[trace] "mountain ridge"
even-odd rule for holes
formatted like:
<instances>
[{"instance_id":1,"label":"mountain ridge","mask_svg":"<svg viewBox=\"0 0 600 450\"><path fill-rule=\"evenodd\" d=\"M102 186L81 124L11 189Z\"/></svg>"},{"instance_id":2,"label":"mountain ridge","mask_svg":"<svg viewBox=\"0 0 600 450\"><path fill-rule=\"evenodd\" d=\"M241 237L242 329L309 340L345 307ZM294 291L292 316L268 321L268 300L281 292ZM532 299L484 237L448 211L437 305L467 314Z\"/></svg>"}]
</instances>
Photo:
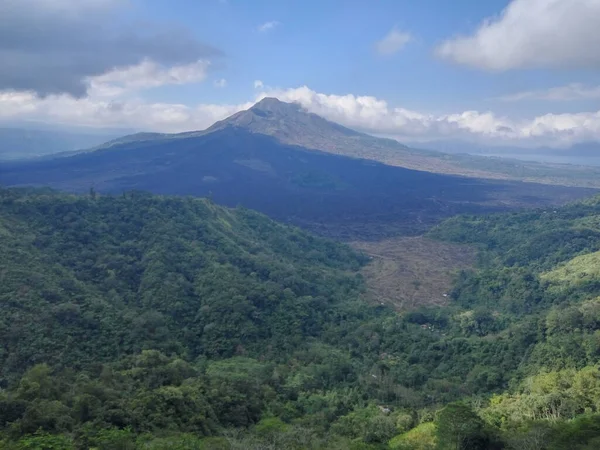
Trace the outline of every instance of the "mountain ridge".
<instances>
[{"instance_id":1,"label":"mountain ridge","mask_svg":"<svg viewBox=\"0 0 600 450\"><path fill-rule=\"evenodd\" d=\"M30 159L42 157L57 156L61 153L74 153L92 146L102 146L107 139L114 139L118 136L116 132L101 130L94 132L88 131L64 131L59 128L54 129L30 128L15 126L0 126L0 161L5 161L21 159Z\"/></svg>"},{"instance_id":2,"label":"mountain ridge","mask_svg":"<svg viewBox=\"0 0 600 450\"><path fill-rule=\"evenodd\" d=\"M140 133L123 137L90 150L101 150L107 147L117 147L122 144L133 142L146 143L163 139L167 142L180 139L199 138L224 129L237 128L256 134L271 136L280 143L352 158L375 161L392 166L429 172L499 180L512 180L569 186L600 187L600 168L536 162L475 155L450 153L434 150L410 147L392 139L373 136L346 127L309 112L298 103L286 103L272 97L266 97L248 109L236 113L215 123L207 129L172 134L158 133Z\"/></svg>"}]
</instances>

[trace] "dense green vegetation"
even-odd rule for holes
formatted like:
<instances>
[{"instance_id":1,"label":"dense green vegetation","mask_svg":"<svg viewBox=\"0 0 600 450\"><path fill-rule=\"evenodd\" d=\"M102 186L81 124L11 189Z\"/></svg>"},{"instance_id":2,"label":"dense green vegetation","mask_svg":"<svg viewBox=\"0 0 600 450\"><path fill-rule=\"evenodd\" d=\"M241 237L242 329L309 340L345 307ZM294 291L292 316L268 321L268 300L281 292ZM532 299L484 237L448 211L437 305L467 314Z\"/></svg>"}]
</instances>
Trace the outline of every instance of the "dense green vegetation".
<instances>
[{"instance_id":1,"label":"dense green vegetation","mask_svg":"<svg viewBox=\"0 0 600 450\"><path fill-rule=\"evenodd\" d=\"M438 449L593 449L600 440L600 280L587 260L600 250L600 198L554 210L450 219L430 232L433 237L481 247L480 268L459 274L448 306L398 313L363 299L364 284L357 271L368 260L347 247L277 223L244 208L225 209L203 199L162 197L136 192L115 196L74 196L45 191L0 190L0 447L10 449L296 449Z\"/></svg>"},{"instance_id":2,"label":"dense green vegetation","mask_svg":"<svg viewBox=\"0 0 600 450\"><path fill-rule=\"evenodd\" d=\"M479 413L488 425L506 432L519 432L509 440L515 448L596 448L599 442L600 372L598 367L600 355L600 276L596 266L600 244L600 197L558 208L480 217L454 217L430 232L432 236L454 242L476 245L481 249L479 270L460 274L451 295L455 307L463 311L454 316L463 320L463 329L493 342L528 332L518 363L508 375L507 384L508 392L486 398Z\"/></svg>"}]
</instances>

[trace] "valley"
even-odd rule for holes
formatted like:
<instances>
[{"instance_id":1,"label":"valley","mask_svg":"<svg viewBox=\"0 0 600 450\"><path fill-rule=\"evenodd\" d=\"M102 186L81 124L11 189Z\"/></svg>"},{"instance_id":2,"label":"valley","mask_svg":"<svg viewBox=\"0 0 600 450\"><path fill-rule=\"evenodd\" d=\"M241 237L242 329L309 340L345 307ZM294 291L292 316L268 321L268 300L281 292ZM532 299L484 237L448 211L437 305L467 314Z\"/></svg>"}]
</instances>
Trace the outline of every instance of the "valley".
<instances>
[{"instance_id":1,"label":"valley","mask_svg":"<svg viewBox=\"0 0 600 450\"><path fill-rule=\"evenodd\" d=\"M454 216L429 230L424 236L350 243L355 249L277 222L243 207L228 210L208 199L156 195L135 191L113 196L90 192L84 195L63 194L44 189L0 189L0 343L0 386L0 443L8 449L56 447L68 450L81 447L125 445L154 448L263 448L273 441L283 448L417 448L434 449L443 432L454 433L448 422L455 415L477 427L469 435L497 448L519 448L541 429L555 450L571 448L573 435L586 445L597 436L588 429L598 421L598 272L583 269L600 252L600 196L561 207L520 212Z\"/></svg>"},{"instance_id":2,"label":"valley","mask_svg":"<svg viewBox=\"0 0 600 450\"><path fill-rule=\"evenodd\" d=\"M0 0L0 450L600 450L600 51L600 0L396 1L276 1Z\"/></svg>"}]
</instances>

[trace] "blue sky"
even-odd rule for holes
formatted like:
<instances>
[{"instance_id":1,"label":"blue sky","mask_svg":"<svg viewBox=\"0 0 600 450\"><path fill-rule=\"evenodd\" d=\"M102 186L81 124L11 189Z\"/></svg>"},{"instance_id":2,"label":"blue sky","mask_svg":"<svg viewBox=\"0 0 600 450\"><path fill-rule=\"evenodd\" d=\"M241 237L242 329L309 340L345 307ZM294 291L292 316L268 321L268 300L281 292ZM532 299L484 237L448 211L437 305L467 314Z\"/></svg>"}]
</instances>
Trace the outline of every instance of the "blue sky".
<instances>
[{"instance_id":1,"label":"blue sky","mask_svg":"<svg viewBox=\"0 0 600 450\"><path fill-rule=\"evenodd\" d=\"M226 53L212 75L227 78L229 89L217 92L210 89L180 89L181 99L191 95L202 101L224 101L237 102L251 94L253 80L262 80L265 84L282 87L309 85L315 91L340 94L372 95L409 108L424 108L448 112L480 105L482 99L517 90L525 90L533 83L539 82L535 74L503 74L492 76L488 74L456 67L433 58L431 53L436 43L452 35L472 30L483 18L495 14L507 5L506 1L491 0L486 2L437 0L368 2L364 1L277 1L269 0L247 1L179 1L175 9L163 0L144 2L144 18L151 21L158 18L182 24L192 30L200 40L214 44ZM382 57L374 51L374 45L394 27L411 34L414 39L398 54ZM266 33L256 30L260 25L274 21L279 23ZM178 93L170 91L163 99Z\"/></svg>"},{"instance_id":2,"label":"blue sky","mask_svg":"<svg viewBox=\"0 0 600 450\"><path fill-rule=\"evenodd\" d=\"M0 13L8 25L0 33L0 56L10 63L0 71L0 120L28 120L100 127L104 126L167 131L203 128L267 95L298 102L309 110L357 129L409 141L463 139L487 144L566 145L583 140L600 139L600 56L595 49L600 43L600 0L382 0L376 1L168 0L7 0ZM41 37L20 35L19 29L33 30L34 25Z\"/></svg>"},{"instance_id":3,"label":"blue sky","mask_svg":"<svg viewBox=\"0 0 600 450\"><path fill-rule=\"evenodd\" d=\"M449 113L458 110L491 107L493 98L517 92L563 85L575 81L587 83L599 82L598 71L564 70L558 71L532 70L491 73L449 64L431 56L435 45L450 37L471 32L486 18L498 15L508 4L508 0L421 0L339 1L327 0L285 1L267 0L245 1L205 1L179 0L174 7L164 0L143 1L144 6L134 9L149 21L168 21L186 26L201 40L215 45L226 53L212 75L227 78L229 89L219 92L209 89L181 89L181 100L194 95L200 101L221 101L238 102L250 95L253 81L258 79L271 86L285 87L306 85L317 91L338 94L372 95L407 108ZM412 40L398 54L382 57L373 51L375 43L394 27L412 35ZM498 102L497 109L522 114L546 112L549 105L528 104L526 109ZM278 22L269 32L258 32L257 27L268 22ZM584 101L570 107L578 108L594 106ZM177 93L170 92L160 97L164 99Z\"/></svg>"}]
</instances>

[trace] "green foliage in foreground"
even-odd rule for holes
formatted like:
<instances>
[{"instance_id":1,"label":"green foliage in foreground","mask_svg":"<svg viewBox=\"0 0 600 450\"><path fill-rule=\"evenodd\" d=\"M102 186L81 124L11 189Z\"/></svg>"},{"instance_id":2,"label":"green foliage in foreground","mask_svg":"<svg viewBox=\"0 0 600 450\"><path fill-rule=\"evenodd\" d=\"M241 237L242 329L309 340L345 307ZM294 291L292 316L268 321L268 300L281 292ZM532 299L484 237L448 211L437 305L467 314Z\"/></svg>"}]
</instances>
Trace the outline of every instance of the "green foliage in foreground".
<instances>
[{"instance_id":1,"label":"green foliage in foreground","mask_svg":"<svg viewBox=\"0 0 600 450\"><path fill-rule=\"evenodd\" d=\"M556 210L452 219L432 231L433 237L481 246L481 267L458 275L449 306L398 313L363 301L363 279L356 273L366 259L346 247L276 223L246 209L226 209L200 199L153 196L135 192L116 197L63 195L44 191L0 190L0 448L15 449L424 449L596 449L600 438L600 281L584 261L600 249L600 204L596 199Z\"/></svg>"}]
</instances>

